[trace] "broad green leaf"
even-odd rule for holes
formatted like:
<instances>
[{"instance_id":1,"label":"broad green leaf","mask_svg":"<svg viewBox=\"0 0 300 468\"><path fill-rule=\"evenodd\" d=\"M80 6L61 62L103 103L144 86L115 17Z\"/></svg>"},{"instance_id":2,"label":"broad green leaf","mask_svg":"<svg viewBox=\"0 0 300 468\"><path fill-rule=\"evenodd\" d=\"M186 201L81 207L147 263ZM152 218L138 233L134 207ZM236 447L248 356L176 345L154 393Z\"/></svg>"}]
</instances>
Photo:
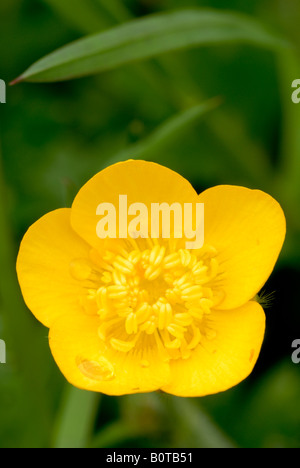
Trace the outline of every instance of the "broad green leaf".
<instances>
[{"instance_id":1,"label":"broad green leaf","mask_svg":"<svg viewBox=\"0 0 300 468\"><path fill-rule=\"evenodd\" d=\"M60 81L89 75L113 69L119 66L156 56L165 53L200 46L234 43L248 43L270 49L281 47L287 44L282 39L270 32L262 25L252 18L240 14L206 10L196 9L157 14L131 21L101 33L87 37L68 45L38 61L13 83L24 80L41 82Z\"/></svg>"}]
</instances>

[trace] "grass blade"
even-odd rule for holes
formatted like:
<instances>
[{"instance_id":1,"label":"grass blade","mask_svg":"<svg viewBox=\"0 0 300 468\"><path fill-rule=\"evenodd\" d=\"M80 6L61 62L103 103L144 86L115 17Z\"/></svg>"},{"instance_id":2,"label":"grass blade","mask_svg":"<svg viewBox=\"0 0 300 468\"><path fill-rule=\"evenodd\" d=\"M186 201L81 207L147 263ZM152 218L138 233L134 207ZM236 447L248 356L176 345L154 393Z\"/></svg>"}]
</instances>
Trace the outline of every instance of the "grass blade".
<instances>
[{"instance_id":1,"label":"grass blade","mask_svg":"<svg viewBox=\"0 0 300 468\"><path fill-rule=\"evenodd\" d=\"M146 59L169 52L200 46L234 43L248 43L270 49L286 45L284 41L276 36L255 20L241 14L195 9L158 14L131 21L101 33L84 38L64 47L40 60L29 68L24 74L11 84L14 84L23 80L44 82L59 81L90 75L113 69L122 65Z\"/></svg>"},{"instance_id":2,"label":"grass blade","mask_svg":"<svg viewBox=\"0 0 300 468\"><path fill-rule=\"evenodd\" d=\"M208 113L218 107L221 102L221 98L215 97L199 105L190 108L177 114L161 124L151 135L127 147L122 151L116 154L108 163L113 163L117 161L124 161L128 159L146 159L149 157L153 158L157 151L169 145L172 145L181 136L194 124Z\"/></svg>"}]
</instances>

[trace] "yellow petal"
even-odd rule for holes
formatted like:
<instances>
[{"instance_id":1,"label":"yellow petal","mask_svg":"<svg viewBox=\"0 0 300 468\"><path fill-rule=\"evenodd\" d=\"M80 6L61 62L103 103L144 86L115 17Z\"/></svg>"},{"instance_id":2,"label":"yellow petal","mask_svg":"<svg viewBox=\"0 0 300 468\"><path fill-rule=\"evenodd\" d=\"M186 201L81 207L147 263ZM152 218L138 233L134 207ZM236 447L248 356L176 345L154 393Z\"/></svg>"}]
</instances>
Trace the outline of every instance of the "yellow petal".
<instances>
[{"instance_id":1,"label":"yellow petal","mask_svg":"<svg viewBox=\"0 0 300 468\"><path fill-rule=\"evenodd\" d=\"M233 186L217 186L202 193L199 197L199 201L204 203L205 218L205 243L214 246L219 253L217 258L220 265L220 275L218 279L218 286L224 290L226 296L218 307L222 309L229 309L238 307L250 300L257 294L266 282L274 267L282 247L286 231L286 223L284 214L280 206L273 198L262 191Z\"/></svg>"},{"instance_id":2,"label":"yellow petal","mask_svg":"<svg viewBox=\"0 0 300 468\"><path fill-rule=\"evenodd\" d=\"M145 348L143 351L135 349L126 353L114 350L111 346L105 344L100 338L98 333L100 318L82 315L75 316L65 315L57 319L50 330L49 340L52 353L55 360L61 371L69 382L76 387L87 390L99 392L111 395L119 395L154 391L158 389L169 381L169 365L160 359L158 353Z\"/></svg>"},{"instance_id":3,"label":"yellow petal","mask_svg":"<svg viewBox=\"0 0 300 468\"><path fill-rule=\"evenodd\" d=\"M82 283L73 278L70 273L70 263L77 258L87 258L90 248L70 227L70 209L63 209L49 213L34 224L27 232L21 244L17 262L17 273L24 299L29 308L39 321L49 327L54 319L64 313L71 313L75 314L81 312L79 301L81 296L87 292L83 290Z\"/></svg>"},{"instance_id":4,"label":"yellow petal","mask_svg":"<svg viewBox=\"0 0 300 468\"><path fill-rule=\"evenodd\" d=\"M89 243L95 247L103 248L103 242L97 237L96 228L100 218L96 215L97 207L103 203L111 203L116 208L117 220L117 235L119 231L118 227L119 215L119 195L126 195L128 207L134 203L142 203L146 205L150 216L152 203L167 203L171 205L174 203L196 203L198 200L198 195L189 182L177 173L167 168L151 162L130 160L125 162L115 164L103 170L90 180L80 191L75 199L72 209L71 223L75 231ZM127 212L123 207L122 213ZM132 220L132 215L128 220Z\"/></svg>"},{"instance_id":5,"label":"yellow petal","mask_svg":"<svg viewBox=\"0 0 300 468\"><path fill-rule=\"evenodd\" d=\"M259 355L264 336L265 326L265 318L264 311L258 303L250 302L238 309L225 311L214 311L211 317L209 337L204 337L200 345L195 350L190 358L186 360L173 361L171 365L171 383L163 387L163 391L179 396L204 396L224 391L236 385L246 378L252 371Z\"/></svg>"}]
</instances>

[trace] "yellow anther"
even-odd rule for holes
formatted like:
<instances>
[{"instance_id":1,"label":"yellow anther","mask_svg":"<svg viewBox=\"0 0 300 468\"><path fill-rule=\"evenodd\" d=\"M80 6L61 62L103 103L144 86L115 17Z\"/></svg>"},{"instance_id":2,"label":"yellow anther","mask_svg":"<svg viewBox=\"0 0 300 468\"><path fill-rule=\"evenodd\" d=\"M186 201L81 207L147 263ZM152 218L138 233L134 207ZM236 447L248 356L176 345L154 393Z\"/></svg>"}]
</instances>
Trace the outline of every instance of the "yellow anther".
<instances>
[{"instance_id":1,"label":"yellow anther","mask_svg":"<svg viewBox=\"0 0 300 468\"><path fill-rule=\"evenodd\" d=\"M169 271L168 273L164 273L163 275L163 279L169 286L173 285L174 281L174 277Z\"/></svg>"},{"instance_id":2,"label":"yellow anther","mask_svg":"<svg viewBox=\"0 0 300 468\"><path fill-rule=\"evenodd\" d=\"M145 274L144 276L146 280L152 281L158 278L160 275L162 271L163 270L159 267L156 267L151 265L146 269Z\"/></svg>"},{"instance_id":3,"label":"yellow anther","mask_svg":"<svg viewBox=\"0 0 300 468\"><path fill-rule=\"evenodd\" d=\"M108 309L107 293L107 289L106 287L102 287L97 291L96 300L99 307L100 308L102 308L106 310Z\"/></svg>"},{"instance_id":4,"label":"yellow anther","mask_svg":"<svg viewBox=\"0 0 300 468\"><path fill-rule=\"evenodd\" d=\"M177 286L181 288L183 287L185 290L186 284L188 285L193 283L188 282L192 279L191 278L190 272L188 272L181 276L181 278L175 280L174 283Z\"/></svg>"},{"instance_id":5,"label":"yellow anther","mask_svg":"<svg viewBox=\"0 0 300 468\"><path fill-rule=\"evenodd\" d=\"M118 315L121 317L127 318L133 311L133 308L129 307L125 307L121 308L118 308Z\"/></svg>"},{"instance_id":6,"label":"yellow anther","mask_svg":"<svg viewBox=\"0 0 300 468\"><path fill-rule=\"evenodd\" d=\"M185 329L181 326L177 324L173 323L167 327L167 331L173 336L181 340L181 338L182 340L184 335Z\"/></svg>"},{"instance_id":7,"label":"yellow anther","mask_svg":"<svg viewBox=\"0 0 300 468\"><path fill-rule=\"evenodd\" d=\"M127 286L119 285L112 285L107 288L109 298L112 299L121 299L128 296L128 290Z\"/></svg>"},{"instance_id":8,"label":"yellow anther","mask_svg":"<svg viewBox=\"0 0 300 468\"><path fill-rule=\"evenodd\" d=\"M203 297L203 293L201 287L198 285L193 285L195 286L191 286L182 291L182 299L188 301L201 299Z\"/></svg>"},{"instance_id":9,"label":"yellow anther","mask_svg":"<svg viewBox=\"0 0 300 468\"><path fill-rule=\"evenodd\" d=\"M167 304L167 301L165 297L162 296L158 299L157 304L159 306Z\"/></svg>"},{"instance_id":10,"label":"yellow anther","mask_svg":"<svg viewBox=\"0 0 300 468\"><path fill-rule=\"evenodd\" d=\"M199 276L195 277L195 283L200 286L204 285L210 281L210 278L207 276Z\"/></svg>"},{"instance_id":11,"label":"yellow anther","mask_svg":"<svg viewBox=\"0 0 300 468\"><path fill-rule=\"evenodd\" d=\"M149 261L151 251L150 253L150 250L145 250L143 251L141 256L143 260L145 260Z\"/></svg>"},{"instance_id":12,"label":"yellow anther","mask_svg":"<svg viewBox=\"0 0 300 468\"><path fill-rule=\"evenodd\" d=\"M144 323L144 324L140 326L140 330L142 331L146 331L144 332L149 335L153 334L156 329L156 325L154 321L150 320Z\"/></svg>"},{"instance_id":13,"label":"yellow anther","mask_svg":"<svg viewBox=\"0 0 300 468\"><path fill-rule=\"evenodd\" d=\"M152 364L144 355L143 346L155 346L161 359L165 362L177 359L188 359L204 337L214 339L217 333L206 326L206 317L224 296L221 289L215 287L220 283L211 281L218 275L219 269L215 250L208 246L198 250L176 249L181 243L177 240L170 240L169 244L161 245L159 239L126 240L115 251L97 252L92 250L89 260L77 260L70 265L71 275L84 282L83 287L88 289L81 302L83 308L99 318L100 325L98 329L99 338L114 349L123 353L128 353L136 347L136 355L140 357L140 367L148 367ZM94 363L97 359L82 366L84 372L97 373L91 368L100 370Z\"/></svg>"},{"instance_id":14,"label":"yellow anther","mask_svg":"<svg viewBox=\"0 0 300 468\"><path fill-rule=\"evenodd\" d=\"M182 266L187 267L190 263L192 259L192 257L191 253L187 250L182 250L182 248L179 252L180 257Z\"/></svg>"},{"instance_id":15,"label":"yellow anther","mask_svg":"<svg viewBox=\"0 0 300 468\"><path fill-rule=\"evenodd\" d=\"M186 327L192 324L193 322L193 317L188 313L178 313L174 315L174 321L177 325L181 326Z\"/></svg>"},{"instance_id":16,"label":"yellow anther","mask_svg":"<svg viewBox=\"0 0 300 468\"><path fill-rule=\"evenodd\" d=\"M125 322L125 327L126 331L129 335L132 334L136 334L138 330L137 319L135 314L133 313L131 313L127 318Z\"/></svg>"},{"instance_id":17,"label":"yellow anther","mask_svg":"<svg viewBox=\"0 0 300 468\"><path fill-rule=\"evenodd\" d=\"M152 314L152 308L149 304L145 303L144 303L136 310L136 314L138 323L141 324L148 320L150 315Z\"/></svg>"},{"instance_id":18,"label":"yellow anther","mask_svg":"<svg viewBox=\"0 0 300 468\"><path fill-rule=\"evenodd\" d=\"M127 257L130 262L135 265L138 263L141 258L141 254L140 251L137 251L135 250L131 252L128 256L129 257Z\"/></svg>"},{"instance_id":19,"label":"yellow anther","mask_svg":"<svg viewBox=\"0 0 300 468\"><path fill-rule=\"evenodd\" d=\"M205 274L208 270L208 267L204 265L202 261L198 262L197 262L192 269L192 273L195 275L201 275Z\"/></svg>"},{"instance_id":20,"label":"yellow anther","mask_svg":"<svg viewBox=\"0 0 300 468\"><path fill-rule=\"evenodd\" d=\"M122 300L118 300L114 299L113 302L113 304L111 306L111 311L114 311L118 313L119 315L119 311L123 310L127 308L133 307L131 303L128 299L128 297L126 297Z\"/></svg>"},{"instance_id":21,"label":"yellow anther","mask_svg":"<svg viewBox=\"0 0 300 468\"><path fill-rule=\"evenodd\" d=\"M142 290L140 290L138 294L138 301L141 302L148 302L149 300L149 293L144 289Z\"/></svg>"},{"instance_id":22,"label":"yellow anther","mask_svg":"<svg viewBox=\"0 0 300 468\"><path fill-rule=\"evenodd\" d=\"M190 288L195 286L192 280L190 281L181 282L179 285L175 280L175 282L176 288L180 291L180 295L181 294L190 289Z\"/></svg>"},{"instance_id":23,"label":"yellow anther","mask_svg":"<svg viewBox=\"0 0 300 468\"><path fill-rule=\"evenodd\" d=\"M112 338L110 341L111 346L116 350L121 352L126 353L133 349L136 343L136 341L123 341L118 339Z\"/></svg>"},{"instance_id":24,"label":"yellow anther","mask_svg":"<svg viewBox=\"0 0 300 468\"><path fill-rule=\"evenodd\" d=\"M175 288L173 289L168 289L165 294L166 298L169 301L174 304L179 304L183 302L181 298L180 291L179 291Z\"/></svg>"},{"instance_id":25,"label":"yellow anther","mask_svg":"<svg viewBox=\"0 0 300 468\"><path fill-rule=\"evenodd\" d=\"M154 266L160 265L164 257L166 250L167 249L163 246L156 245L152 250L149 258L149 262Z\"/></svg>"},{"instance_id":26,"label":"yellow anther","mask_svg":"<svg viewBox=\"0 0 300 468\"><path fill-rule=\"evenodd\" d=\"M127 274L133 273L134 271L134 265L128 260L123 257L119 256L117 256L115 261L113 262L113 266L122 273Z\"/></svg>"},{"instance_id":27,"label":"yellow anther","mask_svg":"<svg viewBox=\"0 0 300 468\"><path fill-rule=\"evenodd\" d=\"M165 269L169 269L174 268L182 264L181 263L180 255L176 252L165 257L164 260L164 267Z\"/></svg>"},{"instance_id":28,"label":"yellow anther","mask_svg":"<svg viewBox=\"0 0 300 468\"><path fill-rule=\"evenodd\" d=\"M132 288L136 288L140 283L140 279L138 275L134 275L136 276L130 277L126 280L129 287L130 286Z\"/></svg>"},{"instance_id":29,"label":"yellow anther","mask_svg":"<svg viewBox=\"0 0 300 468\"><path fill-rule=\"evenodd\" d=\"M126 285L127 283L127 281L126 276L119 271L113 270L115 271L111 274L113 282L117 285Z\"/></svg>"},{"instance_id":30,"label":"yellow anther","mask_svg":"<svg viewBox=\"0 0 300 468\"><path fill-rule=\"evenodd\" d=\"M171 304L167 303L157 303L156 306L158 310L158 328L161 330L168 327L172 321L173 317Z\"/></svg>"},{"instance_id":31,"label":"yellow anther","mask_svg":"<svg viewBox=\"0 0 300 468\"><path fill-rule=\"evenodd\" d=\"M138 287L132 287L130 291L130 296L133 297L137 297L140 291Z\"/></svg>"}]
</instances>

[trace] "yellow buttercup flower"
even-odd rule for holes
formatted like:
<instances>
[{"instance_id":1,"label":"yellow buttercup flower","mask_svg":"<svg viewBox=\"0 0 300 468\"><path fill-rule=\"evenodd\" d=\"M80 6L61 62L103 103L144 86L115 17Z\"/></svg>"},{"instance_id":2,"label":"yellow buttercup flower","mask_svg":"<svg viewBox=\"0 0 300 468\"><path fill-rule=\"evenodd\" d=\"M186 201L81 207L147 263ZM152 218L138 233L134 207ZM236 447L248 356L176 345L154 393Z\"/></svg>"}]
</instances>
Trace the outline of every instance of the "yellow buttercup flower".
<instances>
[{"instance_id":1,"label":"yellow buttercup flower","mask_svg":"<svg viewBox=\"0 0 300 468\"><path fill-rule=\"evenodd\" d=\"M17 265L18 276L24 298L29 308L40 322L50 328L49 340L52 353L61 371L72 384L80 388L115 395L161 390L180 396L202 396L223 391L239 383L251 373L259 355L265 332L265 317L263 309L254 299L265 283L272 271L283 244L286 228L285 219L282 209L272 197L260 191L234 186L217 186L198 195L188 181L169 169L153 163L142 161L129 161L110 166L91 179L79 192L71 209L63 209L47 214L29 229L21 244ZM100 239L96 227L99 220L96 208L102 203L109 203L116 207L116 217L120 220L119 195L127 195L128 205L139 202L149 208L154 203L204 204L205 233L203 247L188 250L184 239L159 237Z\"/></svg>"}]
</instances>

